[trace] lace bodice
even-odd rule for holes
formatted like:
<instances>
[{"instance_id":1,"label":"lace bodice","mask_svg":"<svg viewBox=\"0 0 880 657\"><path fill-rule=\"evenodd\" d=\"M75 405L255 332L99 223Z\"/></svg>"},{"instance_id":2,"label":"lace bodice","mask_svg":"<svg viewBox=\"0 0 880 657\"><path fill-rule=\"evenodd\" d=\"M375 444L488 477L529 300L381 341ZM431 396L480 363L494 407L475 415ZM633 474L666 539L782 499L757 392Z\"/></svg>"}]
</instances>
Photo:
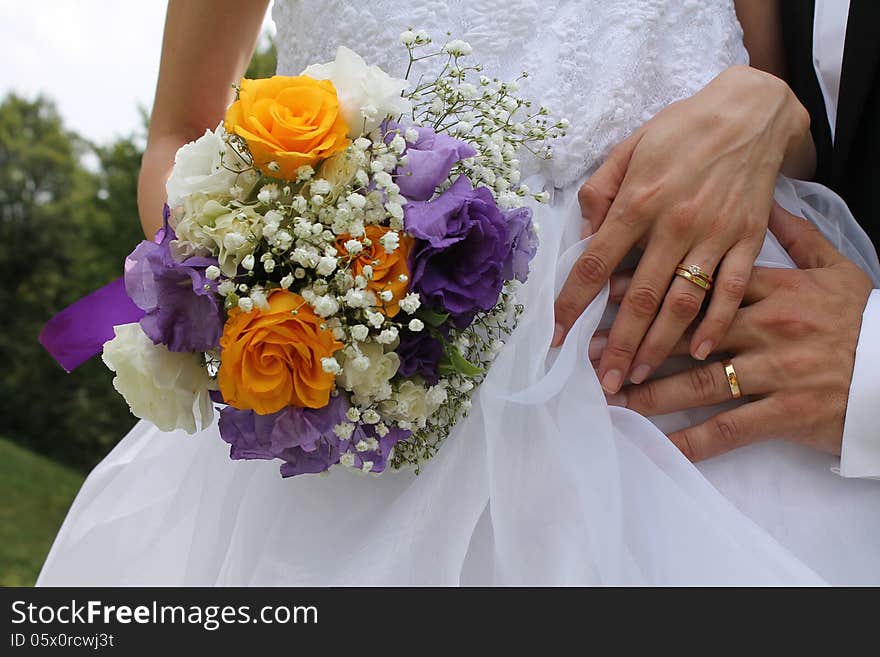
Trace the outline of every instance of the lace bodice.
<instances>
[{"instance_id":1,"label":"lace bodice","mask_svg":"<svg viewBox=\"0 0 880 657\"><path fill-rule=\"evenodd\" d=\"M332 60L337 46L346 45L393 75L402 76L407 55L397 38L407 28L424 29L438 42L449 32L473 45L474 59L484 64L486 74L514 80L525 69L531 75L522 85L521 95L550 107L554 115L572 122L566 138L554 142L554 156L544 171L552 184L560 188L578 179L601 162L610 149L666 105L693 94L726 67L748 62L732 0L422 0L415 2L389 0L276 0L273 17L277 27L278 71L284 74L299 74L308 64Z\"/></svg>"}]
</instances>

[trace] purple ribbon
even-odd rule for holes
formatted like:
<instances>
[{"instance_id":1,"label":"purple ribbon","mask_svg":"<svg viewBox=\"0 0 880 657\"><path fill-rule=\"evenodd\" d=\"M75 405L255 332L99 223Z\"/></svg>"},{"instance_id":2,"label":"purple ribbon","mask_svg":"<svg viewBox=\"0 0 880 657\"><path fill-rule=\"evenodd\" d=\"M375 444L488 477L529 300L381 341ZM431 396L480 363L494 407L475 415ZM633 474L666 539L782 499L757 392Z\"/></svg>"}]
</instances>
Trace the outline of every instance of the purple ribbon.
<instances>
[{"instance_id":1,"label":"purple ribbon","mask_svg":"<svg viewBox=\"0 0 880 657\"><path fill-rule=\"evenodd\" d=\"M101 352L103 344L114 337L114 326L136 322L144 315L144 311L137 307L127 295L123 278L119 278L79 300L55 315L41 330L39 340L49 353L68 373L93 356Z\"/></svg>"},{"instance_id":2,"label":"purple ribbon","mask_svg":"<svg viewBox=\"0 0 880 657\"><path fill-rule=\"evenodd\" d=\"M64 309L49 320L41 331L38 340L55 360L69 373L90 358L102 352L104 343L115 337L114 326L137 322L145 315L145 311L135 305L126 292L124 278L119 278L95 291ZM163 207L163 226L153 238L158 244L163 239L170 216L170 210L167 204Z\"/></svg>"}]
</instances>

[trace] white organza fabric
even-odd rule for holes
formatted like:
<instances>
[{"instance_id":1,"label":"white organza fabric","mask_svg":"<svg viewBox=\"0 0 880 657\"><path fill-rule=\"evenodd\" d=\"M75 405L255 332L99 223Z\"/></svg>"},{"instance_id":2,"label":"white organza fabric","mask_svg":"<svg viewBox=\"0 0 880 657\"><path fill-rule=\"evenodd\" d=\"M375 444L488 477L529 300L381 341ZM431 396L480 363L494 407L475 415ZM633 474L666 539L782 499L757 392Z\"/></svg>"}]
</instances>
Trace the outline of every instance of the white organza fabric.
<instances>
[{"instance_id":1,"label":"white organza fabric","mask_svg":"<svg viewBox=\"0 0 880 657\"><path fill-rule=\"evenodd\" d=\"M608 407L586 352L595 328L608 323L607 290L584 312L560 349L549 349L553 326L552 301L583 246L575 186L549 172L532 185L560 186L550 204L536 208L542 243L522 295L526 313L475 397L474 408L418 477L406 471L370 477L335 468L327 475L279 479L277 462L232 462L215 426L193 437L139 423L91 474L73 505L39 577L41 585L370 585L586 584L763 585L879 584L880 576L880 482L843 479L831 472L837 459L783 441L758 444L694 466L664 437L663 431L697 421L718 409L646 419L626 409ZM659 63L654 77L635 85L621 123L580 125L566 152L582 176L596 161L595 147L623 138L644 116L700 85L740 57L739 29L728 1L603 2L540 2L540 19L529 13L536 3L480 0L402 6L392 2L315 4L275 1L283 73L298 72L307 62L328 58L337 41L356 46L377 64L405 27L449 28L476 46L497 44L499 63L517 57L517 68L535 55L548 64L534 78L546 90L563 78L557 56L581 64L591 58L591 72L602 78L604 67L634 72L645 58ZM786 208L817 223L826 235L880 282L880 266L869 241L839 199L821 186L779 179L776 199ZM772 236L768 236L757 264L787 268L793 264ZM650 34L662 35L658 51L640 50ZM601 100L581 97L564 102L570 109ZM568 30L556 14L583 18ZM431 15L424 6L451 8ZM677 46L683 42L696 48L692 54Z\"/></svg>"}]
</instances>

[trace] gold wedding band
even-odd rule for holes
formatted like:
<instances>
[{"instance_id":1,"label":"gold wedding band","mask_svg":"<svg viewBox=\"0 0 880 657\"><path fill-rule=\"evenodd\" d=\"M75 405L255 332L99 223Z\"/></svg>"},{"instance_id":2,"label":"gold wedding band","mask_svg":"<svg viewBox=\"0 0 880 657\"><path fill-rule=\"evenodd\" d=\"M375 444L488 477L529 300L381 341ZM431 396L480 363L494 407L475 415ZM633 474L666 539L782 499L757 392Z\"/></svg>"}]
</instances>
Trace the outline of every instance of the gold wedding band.
<instances>
[{"instance_id":1,"label":"gold wedding band","mask_svg":"<svg viewBox=\"0 0 880 657\"><path fill-rule=\"evenodd\" d=\"M707 291L711 289L713 281L712 276L707 273L697 265L688 265L681 263L675 268L675 275L683 278Z\"/></svg>"},{"instance_id":2,"label":"gold wedding band","mask_svg":"<svg viewBox=\"0 0 880 657\"><path fill-rule=\"evenodd\" d=\"M708 292L712 287L712 277L701 269L696 265L686 265L682 263L675 270L675 275L680 276L687 281L699 286Z\"/></svg>"},{"instance_id":3,"label":"gold wedding band","mask_svg":"<svg viewBox=\"0 0 880 657\"><path fill-rule=\"evenodd\" d=\"M723 361L722 363L733 400L741 397L742 393L739 384L737 375L731 360L728 359Z\"/></svg>"}]
</instances>

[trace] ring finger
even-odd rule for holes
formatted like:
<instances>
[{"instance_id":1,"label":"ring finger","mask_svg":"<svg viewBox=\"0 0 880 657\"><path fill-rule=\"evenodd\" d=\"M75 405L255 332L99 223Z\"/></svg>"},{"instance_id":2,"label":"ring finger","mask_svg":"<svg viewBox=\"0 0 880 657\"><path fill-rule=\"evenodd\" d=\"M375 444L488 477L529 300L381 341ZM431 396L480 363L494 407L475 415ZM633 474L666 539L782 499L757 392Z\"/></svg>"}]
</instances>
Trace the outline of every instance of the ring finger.
<instances>
[{"instance_id":1,"label":"ring finger","mask_svg":"<svg viewBox=\"0 0 880 657\"><path fill-rule=\"evenodd\" d=\"M711 277L718 263L718 258L706 252L693 251L685 257L681 264L687 267L696 267L690 273L693 280L689 280L677 271L662 304L661 310L638 349L629 377L632 383L642 383L665 360L676 343L682 336L698 315L711 285Z\"/></svg>"},{"instance_id":2,"label":"ring finger","mask_svg":"<svg viewBox=\"0 0 880 657\"><path fill-rule=\"evenodd\" d=\"M654 416L692 408L708 406L734 399L733 387L722 362L714 362L689 369L670 376L627 387L615 401L615 405L623 405L643 415ZM773 375L764 358L755 353L748 353L731 359L730 364L735 374L741 395L764 395L772 392Z\"/></svg>"}]
</instances>

